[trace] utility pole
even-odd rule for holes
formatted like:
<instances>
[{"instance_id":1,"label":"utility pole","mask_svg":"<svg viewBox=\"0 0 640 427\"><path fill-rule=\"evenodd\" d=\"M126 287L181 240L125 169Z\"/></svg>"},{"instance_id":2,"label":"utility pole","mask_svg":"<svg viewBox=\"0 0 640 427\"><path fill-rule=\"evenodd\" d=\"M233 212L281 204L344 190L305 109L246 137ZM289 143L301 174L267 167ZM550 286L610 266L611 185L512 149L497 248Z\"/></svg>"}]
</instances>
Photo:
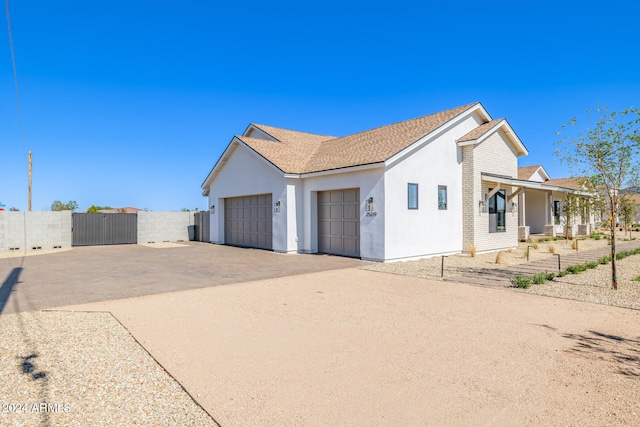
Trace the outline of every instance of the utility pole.
<instances>
[{"instance_id":1,"label":"utility pole","mask_svg":"<svg viewBox=\"0 0 640 427\"><path fill-rule=\"evenodd\" d=\"M29 151L29 163L28 184L28 212L32 211L32 153L33 152Z\"/></svg>"}]
</instances>

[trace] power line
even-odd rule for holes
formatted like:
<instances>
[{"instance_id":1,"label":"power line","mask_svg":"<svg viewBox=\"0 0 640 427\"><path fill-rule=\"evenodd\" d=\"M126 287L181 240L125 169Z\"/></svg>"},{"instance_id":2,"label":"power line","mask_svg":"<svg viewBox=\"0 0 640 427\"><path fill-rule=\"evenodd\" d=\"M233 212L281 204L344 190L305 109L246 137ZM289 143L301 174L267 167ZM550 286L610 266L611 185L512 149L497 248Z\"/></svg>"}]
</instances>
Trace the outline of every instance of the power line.
<instances>
[{"instance_id":1,"label":"power line","mask_svg":"<svg viewBox=\"0 0 640 427\"><path fill-rule=\"evenodd\" d=\"M11 26L9 10L9 0L5 0L6 10L6 14L8 26L8 31L11 54L13 69L18 114L21 140L25 161L25 165L28 171L27 149L26 149L24 132L23 121L21 110L21 105L19 93L19 89L17 71L14 48L12 38Z\"/></svg>"}]
</instances>

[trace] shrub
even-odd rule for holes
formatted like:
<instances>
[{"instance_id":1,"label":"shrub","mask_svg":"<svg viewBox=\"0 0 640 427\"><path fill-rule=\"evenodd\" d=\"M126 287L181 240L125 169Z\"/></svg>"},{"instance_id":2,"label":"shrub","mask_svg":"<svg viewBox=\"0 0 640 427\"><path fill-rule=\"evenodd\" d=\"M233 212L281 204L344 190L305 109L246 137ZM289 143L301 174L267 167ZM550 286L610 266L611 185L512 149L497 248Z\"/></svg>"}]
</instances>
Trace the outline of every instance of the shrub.
<instances>
[{"instance_id":1,"label":"shrub","mask_svg":"<svg viewBox=\"0 0 640 427\"><path fill-rule=\"evenodd\" d=\"M566 268L566 272L570 274L578 274L578 269L576 265L572 265L574 266L569 266Z\"/></svg>"},{"instance_id":2,"label":"shrub","mask_svg":"<svg viewBox=\"0 0 640 427\"><path fill-rule=\"evenodd\" d=\"M468 246L468 250L469 252L471 257L475 257L476 256L476 252L477 250L475 245L471 244Z\"/></svg>"},{"instance_id":3,"label":"shrub","mask_svg":"<svg viewBox=\"0 0 640 427\"><path fill-rule=\"evenodd\" d=\"M598 265L598 261L588 261L590 262L587 262L583 265L588 269L595 269Z\"/></svg>"},{"instance_id":4,"label":"shrub","mask_svg":"<svg viewBox=\"0 0 640 427\"><path fill-rule=\"evenodd\" d=\"M504 251L500 251L496 254L495 263L498 264L502 263L502 259L504 255L505 252Z\"/></svg>"},{"instance_id":5,"label":"shrub","mask_svg":"<svg viewBox=\"0 0 640 427\"><path fill-rule=\"evenodd\" d=\"M527 238L529 239L526 239L526 243L532 243L533 242L531 238Z\"/></svg>"},{"instance_id":6,"label":"shrub","mask_svg":"<svg viewBox=\"0 0 640 427\"><path fill-rule=\"evenodd\" d=\"M572 243L571 249L576 250L578 248L578 244L576 239L574 239Z\"/></svg>"},{"instance_id":7,"label":"shrub","mask_svg":"<svg viewBox=\"0 0 640 427\"><path fill-rule=\"evenodd\" d=\"M533 277L530 277L517 275L511 279L512 286L518 288L526 289L530 287L533 281Z\"/></svg>"},{"instance_id":8,"label":"shrub","mask_svg":"<svg viewBox=\"0 0 640 427\"><path fill-rule=\"evenodd\" d=\"M564 270L560 270L562 271L558 272L558 277L563 277L567 275L568 273L566 269Z\"/></svg>"},{"instance_id":9,"label":"shrub","mask_svg":"<svg viewBox=\"0 0 640 427\"><path fill-rule=\"evenodd\" d=\"M640 276L638 276L633 279L635 281L636 281L640 282Z\"/></svg>"},{"instance_id":10,"label":"shrub","mask_svg":"<svg viewBox=\"0 0 640 427\"><path fill-rule=\"evenodd\" d=\"M555 247L553 244L550 244L548 247L548 251L552 254L554 254L556 252Z\"/></svg>"},{"instance_id":11,"label":"shrub","mask_svg":"<svg viewBox=\"0 0 640 427\"><path fill-rule=\"evenodd\" d=\"M540 249L539 248L539 246L538 241L533 241L533 242L532 246L534 250Z\"/></svg>"},{"instance_id":12,"label":"shrub","mask_svg":"<svg viewBox=\"0 0 640 427\"><path fill-rule=\"evenodd\" d=\"M600 236L599 234L594 237L595 240L600 240L601 238L601 234Z\"/></svg>"},{"instance_id":13,"label":"shrub","mask_svg":"<svg viewBox=\"0 0 640 427\"><path fill-rule=\"evenodd\" d=\"M546 279L549 281L553 281L556 276L556 274L554 273L546 273Z\"/></svg>"},{"instance_id":14,"label":"shrub","mask_svg":"<svg viewBox=\"0 0 640 427\"><path fill-rule=\"evenodd\" d=\"M611 259L611 257L609 256L602 256L598 261L599 264L605 265L609 263Z\"/></svg>"},{"instance_id":15,"label":"shrub","mask_svg":"<svg viewBox=\"0 0 640 427\"><path fill-rule=\"evenodd\" d=\"M533 283L536 284L544 284L547 280L547 274L545 273L538 273L533 276Z\"/></svg>"}]
</instances>

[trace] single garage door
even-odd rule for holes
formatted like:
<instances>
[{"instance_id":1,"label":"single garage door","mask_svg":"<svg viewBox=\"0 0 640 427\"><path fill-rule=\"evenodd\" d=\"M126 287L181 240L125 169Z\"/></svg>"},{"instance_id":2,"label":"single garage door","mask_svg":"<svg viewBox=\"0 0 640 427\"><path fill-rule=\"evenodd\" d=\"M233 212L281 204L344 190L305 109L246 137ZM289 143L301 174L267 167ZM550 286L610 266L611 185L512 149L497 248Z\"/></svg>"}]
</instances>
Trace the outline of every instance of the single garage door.
<instances>
[{"instance_id":1,"label":"single garage door","mask_svg":"<svg viewBox=\"0 0 640 427\"><path fill-rule=\"evenodd\" d=\"M360 215L359 189L346 189L318 193L318 252L355 257L360 257Z\"/></svg>"},{"instance_id":2,"label":"single garage door","mask_svg":"<svg viewBox=\"0 0 640 427\"><path fill-rule=\"evenodd\" d=\"M271 194L258 195L230 198L225 199L225 244L266 249L272 249L272 211L271 206L272 198Z\"/></svg>"}]
</instances>

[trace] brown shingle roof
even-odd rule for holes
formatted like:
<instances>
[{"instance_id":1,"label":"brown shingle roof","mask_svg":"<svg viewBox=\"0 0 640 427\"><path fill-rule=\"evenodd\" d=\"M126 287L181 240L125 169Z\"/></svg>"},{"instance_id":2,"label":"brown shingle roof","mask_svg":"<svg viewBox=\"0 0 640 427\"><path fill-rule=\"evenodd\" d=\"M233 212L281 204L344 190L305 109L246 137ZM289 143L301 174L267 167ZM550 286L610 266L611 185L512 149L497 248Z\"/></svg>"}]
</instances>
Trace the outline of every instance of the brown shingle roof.
<instances>
[{"instance_id":1,"label":"brown shingle roof","mask_svg":"<svg viewBox=\"0 0 640 427\"><path fill-rule=\"evenodd\" d=\"M243 136L236 137L285 173L307 173L382 162L386 160L463 112L478 104L473 103L434 114L381 127L340 138L296 131L258 124L251 124L279 141L275 141Z\"/></svg>"},{"instance_id":2,"label":"brown shingle roof","mask_svg":"<svg viewBox=\"0 0 640 427\"><path fill-rule=\"evenodd\" d=\"M474 103L418 118L380 127L344 137L322 142L304 169L306 173L383 162L428 134L463 112L478 104Z\"/></svg>"},{"instance_id":3,"label":"brown shingle roof","mask_svg":"<svg viewBox=\"0 0 640 427\"><path fill-rule=\"evenodd\" d=\"M252 123L252 125L273 137L279 141L283 142L296 143L298 142L303 143L316 143L337 138L334 136L316 134L291 130L264 125Z\"/></svg>"},{"instance_id":4,"label":"brown shingle roof","mask_svg":"<svg viewBox=\"0 0 640 427\"><path fill-rule=\"evenodd\" d=\"M518 179L525 180L526 180L530 179L533 174L542 166L540 165L535 165L533 166L527 166L519 167L518 170Z\"/></svg>"},{"instance_id":5,"label":"brown shingle roof","mask_svg":"<svg viewBox=\"0 0 640 427\"><path fill-rule=\"evenodd\" d=\"M476 140L489 131L496 125L504 119L497 119L483 124L477 127L468 133L457 140L458 142L471 141Z\"/></svg>"},{"instance_id":6,"label":"brown shingle roof","mask_svg":"<svg viewBox=\"0 0 640 427\"><path fill-rule=\"evenodd\" d=\"M581 184L585 179L585 177L577 177L575 178L565 178L551 179L544 182L545 186L546 185L561 187L576 190L583 190L583 186Z\"/></svg>"},{"instance_id":7,"label":"brown shingle roof","mask_svg":"<svg viewBox=\"0 0 640 427\"><path fill-rule=\"evenodd\" d=\"M266 159L280 170L286 173L303 173L305 170L305 166L321 142L279 142L242 136L236 137Z\"/></svg>"}]
</instances>

